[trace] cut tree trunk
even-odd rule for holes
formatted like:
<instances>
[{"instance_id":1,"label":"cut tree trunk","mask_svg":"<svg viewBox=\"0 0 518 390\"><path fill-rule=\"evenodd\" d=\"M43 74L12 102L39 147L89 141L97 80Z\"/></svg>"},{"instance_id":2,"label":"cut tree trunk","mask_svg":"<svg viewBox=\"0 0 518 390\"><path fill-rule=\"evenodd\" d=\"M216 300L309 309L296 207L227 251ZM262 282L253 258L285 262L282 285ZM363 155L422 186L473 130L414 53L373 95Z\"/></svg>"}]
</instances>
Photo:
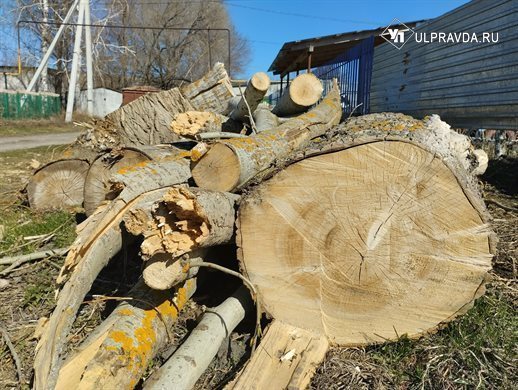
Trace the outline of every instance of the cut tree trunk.
<instances>
[{"instance_id":1,"label":"cut tree trunk","mask_svg":"<svg viewBox=\"0 0 518 390\"><path fill-rule=\"evenodd\" d=\"M241 198L237 195L233 194L201 190L196 188L170 188L160 200L155 203L149 212L144 209L128 214L124 221L133 235L143 235L144 239L141 246L141 257L146 260L159 253L167 253L176 258L197 248L208 247L227 243L232 239L234 232L235 212L236 202Z\"/></svg>"},{"instance_id":2,"label":"cut tree trunk","mask_svg":"<svg viewBox=\"0 0 518 390\"><path fill-rule=\"evenodd\" d=\"M165 158L166 156L177 155L181 151L171 146L158 146L143 146L117 149L99 156L91 165L86 176L84 188L84 208L87 216L91 215L103 202L114 200L116 194L111 192L111 181L113 174L129 172L145 165L150 161Z\"/></svg>"},{"instance_id":3,"label":"cut tree trunk","mask_svg":"<svg viewBox=\"0 0 518 390\"><path fill-rule=\"evenodd\" d=\"M308 386L317 367L324 358L329 347L329 343L326 337L274 320L270 325L262 339L258 349L244 368L233 381L226 386L226 390L236 389L258 390L267 389L271 390L298 389L304 389Z\"/></svg>"},{"instance_id":4,"label":"cut tree trunk","mask_svg":"<svg viewBox=\"0 0 518 390\"><path fill-rule=\"evenodd\" d=\"M216 63L212 69L200 79L186 86L181 88L181 92L191 103L194 109L198 111L209 111L222 114L228 111L229 102L235 95L233 91L231 80L226 71L223 63Z\"/></svg>"},{"instance_id":5,"label":"cut tree trunk","mask_svg":"<svg viewBox=\"0 0 518 390\"><path fill-rule=\"evenodd\" d=\"M34 388L38 390L53 388L56 382L60 363L60 355L78 309L96 277L108 262L121 249L122 241L120 227L123 216L133 208L138 208L142 203L149 204L150 200L160 199L165 191L164 187L183 184L190 178L189 163L185 158L188 154L180 153L175 156L169 156L157 161L152 161L134 171L115 175L117 189L121 194L110 204L100 208L78 227L78 236L71 248L58 278L58 283L62 284L67 280L59 294L57 303L37 347L34 364L35 377Z\"/></svg>"},{"instance_id":6,"label":"cut tree trunk","mask_svg":"<svg viewBox=\"0 0 518 390\"><path fill-rule=\"evenodd\" d=\"M146 284L151 288L157 290L166 290L173 287L187 279L197 275L199 267L189 267L187 262L194 261L204 261L205 250L201 249L183 255L177 258L173 258L170 254L164 253L159 253L153 256L145 263L145 267L143 271L143 278Z\"/></svg>"},{"instance_id":7,"label":"cut tree trunk","mask_svg":"<svg viewBox=\"0 0 518 390\"><path fill-rule=\"evenodd\" d=\"M279 116L288 116L302 113L308 110L308 108L317 103L321 97L323 90L322 82L312 73L306 73L296 77L291 83L286 91L280 98L278 102L272 111L275 114Z\"/></svg>"},{"instance_id":8,"label":"cut tree trunk","mask_svg":"<svg viewBox=\"0 0 518 390\"><path fill-rule=\"evenodd\" d=\"M494 236L488 224L488 216L472 176L466 171L445 137L439 137L440 128L394 132L375 132L370 125L364 133L339 133L327 144L316 143L292 161L297 161L258 186L240 205L237 236L242 270L257 288L262 307L275 319L325 336L333 343L350 346L397 340L402 334L414 338L429 332L467 310L482 293L494 250ZM432 117L430 126L438 124Z\"/></svg>"},{"instance_id":9,"label":"cut tree trunk","mask_svg":"<svg viewBox=\"0 0 518 390\"><path fill-rule=\"evenodd\" d=\"M171 340L170 329L177 319L179 312L185 305L196 289L196 279L189 279L180 287L172 291L155 291L146 286L141 282L136 285L129 294L130 299L123 301L97 329L94 333L83 342L76 353L69 357L59 372L56 389L133 389L147 369L152 360Z\"/></svg>"},{"instance_id":10,"label":"cut tree trunk","mask_svg":"<svg viewBox=\"0 0 518 390\"><path fill-rule=\"evenodd\" d=\"M254 119L257 132L261 132L267 130L275 128L279 125L279 118L268 109L268 108L259 106L254 113Z\"/></svg>"},{"instance_id":11,"label":"cut tree trunk","mask_svg":"<svg viewBox=\"0 0 518 390\"><path fill-rule=\"evenodd\" d=\"M236 105L232 109L230 116L232 119L243 122L249 122L250 115L254 112L265 96L270 86L270 80L267 74L263 72L258 72L253 75L249 81L241 97L234 104Z\"/></svg>"},{"instance_id":12,"label":"cut tree trunk","mask_svg":"<svg viewBox=\"0 0 518 390\"><path fill-rule=\"evenodd\" d=\"M206 111L202 112L198 111L187 111L187 112L177 114L171 124L171 130L180 136L190 138L195 138L195 136L201 133L214 132L234 132L239 133L243 129L243 125L223 115Z\"/></svg>"},{"instance_id":13,"label":"cut tree trunk","mask_svg":"<svg viewBox=\"0 0 518 390\"><path fill-rule=\"evenodd\" d=\"M242 287L217 307L207 310L199 323L189 336L161 368L153 373L144 383L145 390L191 389L207 368L217 353L221 345L230 335L235 328L243 319L246 312L251 310L253 306L249 291L246 287Z\"/></svg>"},{"instance_id":14,"label":"cut tree trunk","mask_svg":"<svg viewBox=\"0 0 518 390\"><path fill-rule=\"evenodd\" d=\"M94 149L100 152L122 146L153 145L169 143L179 140L179 136L170 130L171 123L177 114L188 111L211 111L217 113L222 113L228 109L229 100L234 96L229 78L222 64L218 63L209 72L200 79L180 89L176 87L170 90L145 95L118 109L101 120L95 122L93 126L78 138L75 144Z\"/></svg>"},{"instance_id":15,"label":"cut tree trunk","mask_svg":"<svg viewBox=\"0 0 518 390\"><path fill-rule=\"evenodd\" d=\"M80 159L64 159L49 163L41 168L31 177L26 189L30 207L36 210L48 210L48 209L81 207L83 203L83 190L86 176L89 166L88 161Z\"/></svg>"},{"instance_id":16,"label":"cut tree trunk","mask_svg":"<svg viewBox=\"0 0 518 390\"><path fill-rule=\"evenodd\" d=\"M339 93L336 81L333 88L320 104L307 113L291 119L276 128L256 134L247 138L233 139L216 143L193 167L192 174L197 185L201 188L220 191L231 191L239 189L248 184L252 179L259 180L274 169L274 163L285 158L308 144L310 140L323 134L334 126L339 123L342 114Z\"/></svg>"}]
</instances>

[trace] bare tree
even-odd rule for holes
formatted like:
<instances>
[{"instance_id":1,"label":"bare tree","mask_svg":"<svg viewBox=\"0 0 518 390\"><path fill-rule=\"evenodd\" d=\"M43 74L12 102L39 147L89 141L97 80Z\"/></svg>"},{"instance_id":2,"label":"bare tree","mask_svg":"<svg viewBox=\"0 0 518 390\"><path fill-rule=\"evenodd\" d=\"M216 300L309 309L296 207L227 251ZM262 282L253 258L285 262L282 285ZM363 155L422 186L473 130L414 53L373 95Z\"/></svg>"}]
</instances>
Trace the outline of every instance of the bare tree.
<instances>
[{"instance_id":1,"label":"bare tree","mask_svg":"<svg viewBox=\"0 0 518 390\"><path fill-rule=\"evenodd\" d=\"M231 71L235 74L242 71L249 58L249 43L237 33L222 1L169 1L153 2L142 0L107 0L101 3L92 3L92 22L99 26L93 29L95 85L119 90L125 86L145 84L167 89L187 80L198 78L215 62L224 62L228 66L229 49L232 58ZM23 24L24 64L36 65L53 38L60 23L74 0L13 0L17 6L14 13L16 20L40 21L47 20L51 24ZM72 52L73 38L73 28L67 28L56 47L50 66L56 68L55 88L58 93L65 93L68 87L68 75ZM230 30L231 44L229 48L226 31L207 31L208 28ZM137 29L130 26L152 27L155 29ZM127 26L127 28L116 28L112 26Z\"/></svg>"}]
</instances>

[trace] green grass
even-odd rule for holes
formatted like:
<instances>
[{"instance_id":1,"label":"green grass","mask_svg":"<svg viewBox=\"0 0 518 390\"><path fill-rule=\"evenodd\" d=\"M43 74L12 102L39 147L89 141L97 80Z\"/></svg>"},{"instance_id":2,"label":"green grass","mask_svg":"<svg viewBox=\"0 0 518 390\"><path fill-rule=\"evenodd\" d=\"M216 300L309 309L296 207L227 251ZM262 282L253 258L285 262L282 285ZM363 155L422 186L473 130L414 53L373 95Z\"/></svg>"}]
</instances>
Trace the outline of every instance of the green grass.
<instances>
[{"instance_id":1,"label":"green grass","mask_svg":"<svg viewBox=\"0 0 518 390\"><path fill-rule=\"evenodd\" d=\"M478 300L473 308L466 314L429 338L418 341L412 341L402 336L398 342L369 348L367 352L371 359L389 373L398 387L409 388L443 389L448 388L489 388L512 389L518 380L518 375L516 370L518 337L516 313L516 305L511 295L501 288L494 287Z\"/></svg>"},{"instance_id":2,"label":"green grass","mask_svg":"<svg viewBox=\"0 0 518 390\"><path fill-rule=\"evenodd\" d=\"M4 228L4 236L0 243L0 252L3 256L8 255L30 253L39 250L44 246L47 248L58 248L70 245L75 237L75 220L73 215L64 211L40 212L35 212L20 205L13 205L9 211L4 211L0 218L0 223ZM35 240L24 240L24 237L41 235L53 233L53 237L47 241Z\"/></svg>"}]
</instances>

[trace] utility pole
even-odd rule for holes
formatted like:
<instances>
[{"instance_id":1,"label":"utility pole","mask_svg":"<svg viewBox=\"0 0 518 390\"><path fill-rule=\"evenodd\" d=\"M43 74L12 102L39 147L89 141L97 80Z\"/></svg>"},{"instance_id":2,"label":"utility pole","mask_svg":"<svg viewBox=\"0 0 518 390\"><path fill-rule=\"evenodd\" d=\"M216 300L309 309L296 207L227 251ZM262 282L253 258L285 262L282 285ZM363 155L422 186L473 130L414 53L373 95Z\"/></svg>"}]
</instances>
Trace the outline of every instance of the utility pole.
<instances>
[{"instance_id":1,"label":"utility pole","mask_svg":"<svg viewBox=\"0 0 518 390\"><path fill-rule=\"evenodd\" d=\"M46 68L51 55L66 25L69 21L73 14L80 0L75 0L65 17L55 36L48 49L44 55L32 79L27 88L27 92L32 91L39 78L42 73L44 68Z\"/></svg>"},{"instance_id":2,"label":"utility pole","mask_svg":"<svg viewBox=\"0 0 518 390\"><path fill-rule=\"evenodd\" d=\"M72 65L69 82L68 91L66 111L65 122L71 122L72 118L75 95L75 88L77 80L79 65L79 60L81 53L81 46L82 34L85 12L85 2L81 1L79 4L79 9L76 28L74 45Z\"/></svg>"},{"instance_id":3,"label":"utility pole","mask_svg":"<svg viewBox=\"0 0 518 390\"><path fill-rule=\"evenodd\" d=\"M48 50L48 44L47 40L49 36L49 28L48 24L49 10L48 0L42 0L42 10L43 16L42 20L43 22L41 30L41 45L42 53L46 53ZM48 68L46 65L42 70L41 77L41 91L45 92L49 92Z\"/></svg>"},{"instance_id":4,"label":"utility pole","mask_svg":"<svg viewBox=\"0 0 518 390\"><path fill-rule=\"evenodd\" d=\"M85 2L85 33L86 55L87 84L87 112L89 116L93 116L93 75L92 52L91 28L90 26L91 22L90 15L90 0L80 0Z\"/></svg>"}]
</instances>

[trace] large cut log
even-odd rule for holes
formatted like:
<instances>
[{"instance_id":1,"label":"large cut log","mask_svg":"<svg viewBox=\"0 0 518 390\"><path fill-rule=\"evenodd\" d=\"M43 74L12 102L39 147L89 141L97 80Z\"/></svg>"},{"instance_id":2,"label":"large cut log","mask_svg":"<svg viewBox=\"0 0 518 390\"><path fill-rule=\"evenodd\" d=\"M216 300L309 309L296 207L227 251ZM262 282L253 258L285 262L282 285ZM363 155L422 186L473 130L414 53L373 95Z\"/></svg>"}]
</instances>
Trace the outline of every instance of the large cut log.
<instances>
[{"instance_id":1,"label":"large cut log","mask_svg":"<svg viewBox=\"0 0 518 390\"><path fill-rule=\"evenodd\" d=\"M150 215L146 210L141 209L127 215L124 222L129 228L131 233L137 235L142 234L144 238L141 247L141 257L146 260L159 253L167 253L176 258L195 249L228 243L232 238L234 233L235 213L236 202L240 199L238 195L227 193L208 191L195 188L172 188L163 195L162 199L158 201L152 206Z\"/></svg>"},{"instance_id":2,"label":"large cut log","mask_svg":"<svg viewBox=\"0 0 518 390\"><path fill-rule=\"evenodd\" d=\"M118 181L114 184L120 193L112 203L100 208L82 224L78 228L78 236L71 248L58 278L58 283L65 283L58 297L57 303L37 347L34 364L35 377L34 384L35 389L50 389L55 385L60 364L60 357L67 334L72 324L80 304L100 271L121 248L122 242L120 226L123 216L134 207L138 208L141 203L147 204L161 198L164 192L164 187L185 183L190 177L188 162L185 158L188 154L180 153L154 161L129 173L122 173L113 177Z\"/></svg>"},{"instance_id":3,"label":"large cut log","mask_svg":"<svg viewBox=\"0 0 518 390\"><path fill-rule=\"evenodd\" d=\"M254 112L265 96L270 86L270 80L267 74L263 72L258 72L253 75L247 84L242 96L235 98L231 101L232 109L230 113L230 117L235 120L243 122L249 122L250 115Z\"/></svg>"},{"instance_id":4,"label":"large cut log","mask_svg":"<svg viewBox=\"0 0 518 390\"><path fill-rule=\"evenodd\" d=\"M89 166L88 161L80 159L65 159L52 162L39 169L35 173L30 179L26 189L30 207L36 210L61 209L66 208L81 207L83 203L83 191L85 180Z\"/></svg>"},{"instance_id":5,"label":"large cut log","mask_svg":"<svg viewBox=\"0 0 518 390\"><path fill-rule=\"evenodd\" d=\"M223 115L212 112L204 111L205 112L195 111L187 111L187 112L177 114L171 124L171 130L180 136L190 138L195 138L195 136L201 133L214 132L234 132L238 133L243 129L243 125Z\"/></svg>"},{"instance_id":6,"label":"large cut log","mask_svg":"<svg viewBox=\"0 0 518 390\"><path fill-rule=\"evenodd\" d=\"M226 386L225 390L238 389L256 390L266 389L273 390L296 389L304 389L308 386L317 367L324 358L329 347L329 343L326 337L274 320L270 325L262 339L258 349L244 368L233 381Z\"/></svg>"},{"instance_id":7,"label":"large cut log","mask_svg":"<svg viewBox=\"0 0 518 390\"><path fill-rule=\"evenodd\" d=\"M185 305L196 289L196 279L189 279L182 285L173 290L163 291L154 291L140 282L128 294L129 299L123 301L97 329L80 346L64 364L60 371L55 388L64 390L75 389L133 389L138 382L153 359L168 343L172 341L170 332L172 325L176 322L179 312Z\"/></svg>"},{"instance_id":8,"label":"large cut log","mask_svg":"<svg viewBox=\"0 0 518 390\"><path fill-rule=\"evenodd\" d=\"M312 73L306 73L298 76L293 80L286 91L281 97L272 111L275 114L279 116L288 116L302 113L308 110L308 108L317 103L321 97L323 90L322 82Z\"/></svg>"},{"instance_id":9,"label":"large cut log","mask_svg":"<svg viewBox=\"0 0 518 390\"><path fill-rule=\"evenodd\" d=\"M310 140L323 134L339 122L342 114L338 88L335 80L333 88L320 104L309 112L293 118L276 128L256 134L247 138L241 138L218 142L193 166L192 175L197 185L202 188L220 191L232 191L247 185L252 179L259 180L274 169L274 163L285 158L292 153L306 146Z\"/></svg>"},{"instance_id":10,"label":"large cut log","mask_svg":"<svg viewBox=\"0 0 518 390\"><path fill-rule=\"evenodd\" d=\"M248 289L242 287L217 307L207 310L199 323L189 336L161 368L150 376L144 383L145 390L191 389L207 368L217 353L221 345L230 335L235 328L243 319L246 312L251 310L253 304Z\"/></svg>"},{"instance_id":11,"label":"large cut log","mask_svg":"<svg viewBox=\"0 0 518 390\"><path fill-rule=\"evenodd\" d=\"M329 143L316 143L292 160L292 164L261 184L242 202L239 210L237 238L242 269L257 289L262 307L275 319L325 336L333 343L344 345L361 345L398 339L402 334L414 338L431 331L469 309L482 293L494 250L494 236L488 223L489 218L472 176L463 166L436 116L421 128L403 128L399 131L376 131L371 128L361 132L347 131L347 123L339 128Z\"/></svg>"},{"instance_id":12,"label":"large cut log","mask_svg":"<svg viewBox=\"0 0 518 390\"><path fill-rule=\"evenodd\" d=\"M89 216L104 202L113 200L116 195L111 191L113 175L117 174L130 172L144 166L151 160L158 160L168 156L180 153L180 150L172 146L158 145L156 146L148 146L130 147L113 150L99 156L91 164L86 176L84 188L84 207L86 215Z\"/></svg>"},{"instance_id":13,"label":"large cut log","mask_svg":"<svg viewBox=\"0 0 518 390\"><path fill-rule=\"evenodd\" d=\"M223 63L216 63L211 70L200 79L181 88L181 92L191 103L194 109L198 111L209 111L222 114L228 111L229 102L235 95L233 91L231 80L226 71Z\"/></svg>"},{"instance_id":14,"label":"large cut log","mask_svg":"<svg viewBox=\"0 0 518 390\"><path fill-rule=\"evenodd\" d=\"M228 75L222 63L217 63L204 77L184 87L145 95L118 109L101 120L95 122L93 126L78 138L77 144L89 147L98 151L102 151L122 146L150 145L170 143L179 140L178 135L170 131L170 125L176 114L188 111L210 111L218 113L222 113L227 110L229 101L234 95Z\"/></svg>"},{"instance_id":15,"label":"large cut log","mask_svg":"<svg viewBox=\"0 0 518 390\"><path fill-rule=\"evenodd\" d=\"M256 110L253 115L257 133L266 130L273 129L279 125L279 119L276 115L272 113L268 107L262 106L260 105Z\"/></svg>"}]
</instances>

